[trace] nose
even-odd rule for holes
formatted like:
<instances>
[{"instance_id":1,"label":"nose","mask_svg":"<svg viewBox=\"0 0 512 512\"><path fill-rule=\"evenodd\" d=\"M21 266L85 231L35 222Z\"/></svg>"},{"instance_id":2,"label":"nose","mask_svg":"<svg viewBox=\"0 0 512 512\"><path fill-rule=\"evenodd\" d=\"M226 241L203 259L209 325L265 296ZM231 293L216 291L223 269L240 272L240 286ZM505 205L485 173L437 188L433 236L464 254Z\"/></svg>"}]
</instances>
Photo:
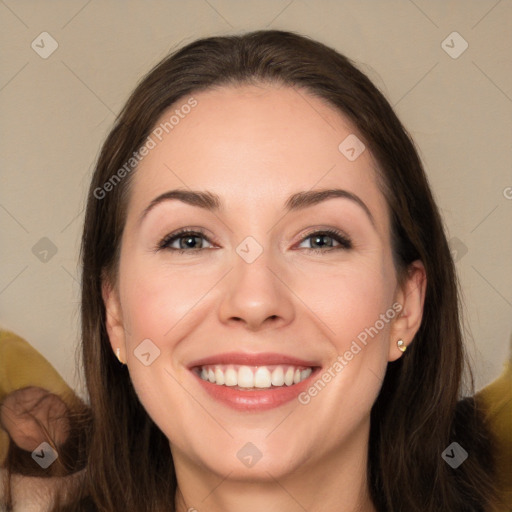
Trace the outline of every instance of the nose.
<instances>
[{"instance_id":1,"label":"nose","mask_svg":"<svg viewBox=\"0 0 512 512\"><path fill-rule=\"evenodd\" d=\"M287 275L284 265L271 256L270 251L265 251L254 261L249 263L237 255L234 259L234 267L223 281L222 300L219 309L220 320L224 323L243 323L248 330L255 331L268 327L276 328L284 326L293 320L294 314L293 300L294 294L286 283Z\"/></svg>"}]
</instances>

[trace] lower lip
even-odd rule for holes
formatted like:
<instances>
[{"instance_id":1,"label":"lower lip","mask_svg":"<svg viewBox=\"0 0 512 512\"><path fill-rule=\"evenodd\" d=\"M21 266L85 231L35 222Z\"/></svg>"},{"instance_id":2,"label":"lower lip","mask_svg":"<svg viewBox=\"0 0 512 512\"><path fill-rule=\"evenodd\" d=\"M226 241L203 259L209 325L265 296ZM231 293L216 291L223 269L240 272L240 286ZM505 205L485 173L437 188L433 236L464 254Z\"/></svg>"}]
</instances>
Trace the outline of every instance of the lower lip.
<instances>
[{"instance_id":1,"label":"lower lip","mask_svg":"<svg viewBox=\"0 0 512 512\"><path fill-rule=\"evenodd\" d=\"M192 370L193 374L207 393L215 399L236 410L249 411L262 411L272 409L280 406L297 398L299 394L305 391L310 385L314 376L320 371L320 368L315 368L307 379L291 386L287 386L257 390L241 391L228 386L215 384L204 380Z\"/></svg>"}]
</instances>

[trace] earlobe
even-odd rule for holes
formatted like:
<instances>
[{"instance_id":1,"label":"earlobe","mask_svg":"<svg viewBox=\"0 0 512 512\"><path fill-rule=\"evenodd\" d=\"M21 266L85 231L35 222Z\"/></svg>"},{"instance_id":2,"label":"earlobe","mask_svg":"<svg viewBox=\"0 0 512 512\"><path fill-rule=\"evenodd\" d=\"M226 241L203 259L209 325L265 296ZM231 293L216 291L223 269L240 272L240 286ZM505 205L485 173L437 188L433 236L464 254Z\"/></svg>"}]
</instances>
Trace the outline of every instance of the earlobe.
<instances>
[{"instance_id":1,"label":"earlobe","mask_svg":"<svg viewBox=\"0 0 512 512\"><path fill-rule=\"evenodd\" d=\"M109 339L112 349L115 354L120 361L125 361L125 333L120 302L117 290L111 285L107 278L102 281L102 295L106 312L106 326Z\"/></svg>"},{"instance_id":2,"label":"earlobe","mask_svg":"<svg viewBox=\"0 0 512 512\"><path fill-rule=\"evenodd\" d=\"M423 264L419 259L410 264L408 271L408 276L402 287L399 288L396 295L396 301L402 305L402 309L398 317L395 319L390 331L389 352L388 360L393 361L401 357L407 348L412 342L420 327L423 316L423 310L427 283L426 272Z\"/></svg>"}]
</instances>

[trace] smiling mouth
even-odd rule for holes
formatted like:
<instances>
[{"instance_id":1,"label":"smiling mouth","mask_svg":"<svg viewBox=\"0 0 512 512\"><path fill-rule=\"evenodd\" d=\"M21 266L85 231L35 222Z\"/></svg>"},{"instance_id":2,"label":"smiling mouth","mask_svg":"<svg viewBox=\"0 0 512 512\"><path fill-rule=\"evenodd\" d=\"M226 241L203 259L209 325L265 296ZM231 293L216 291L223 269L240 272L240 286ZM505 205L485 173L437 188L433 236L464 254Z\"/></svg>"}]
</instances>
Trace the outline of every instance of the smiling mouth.
<instances>
[{"instance_id":1,"label":"smiling mouth","mask_svg":"<svg viewBox=\"0 0 512 512\"><path fill-rule=\"evenodd\" d=\"M255 366L228 364L216 364L214 365L205 365L196 367L192 370L203 380L222 387L229 387L235 390L244 391L291 387L309 378L316 367L311 367L288 365L275 365Z\"/></svg>"}]
</instances>

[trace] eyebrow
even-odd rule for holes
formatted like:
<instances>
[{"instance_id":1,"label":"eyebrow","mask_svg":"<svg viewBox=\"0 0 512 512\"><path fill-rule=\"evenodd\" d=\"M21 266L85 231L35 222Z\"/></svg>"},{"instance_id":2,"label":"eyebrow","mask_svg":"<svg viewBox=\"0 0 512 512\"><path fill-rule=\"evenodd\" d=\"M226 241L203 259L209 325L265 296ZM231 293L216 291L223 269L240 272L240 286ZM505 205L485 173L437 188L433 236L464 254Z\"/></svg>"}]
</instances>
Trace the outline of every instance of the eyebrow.
<instances>
[{"instance_id":1,"label":"eyebrow","mask_svg":"<svg viewBox=\"0 0 512 512\"><path fill-rule=\"evenodd\" d=\"M341 198L350 200L361 207L366 214L374 228L376 228L375 220L370 210L361 198L352 192L342 189L325 189L305 191L292 194L286 201L284 207L287 212L299 211L315 205L332 198ZM151 202L144 210L140 216L138 222L139 225L151 210L160 203L171 200L177 200L189 205L198 207L213 212L222 210L222 200L218 195L209 191L200 191L180 189L174 189L166 192L156 197Z\"/></svg>"}]
</instances>

